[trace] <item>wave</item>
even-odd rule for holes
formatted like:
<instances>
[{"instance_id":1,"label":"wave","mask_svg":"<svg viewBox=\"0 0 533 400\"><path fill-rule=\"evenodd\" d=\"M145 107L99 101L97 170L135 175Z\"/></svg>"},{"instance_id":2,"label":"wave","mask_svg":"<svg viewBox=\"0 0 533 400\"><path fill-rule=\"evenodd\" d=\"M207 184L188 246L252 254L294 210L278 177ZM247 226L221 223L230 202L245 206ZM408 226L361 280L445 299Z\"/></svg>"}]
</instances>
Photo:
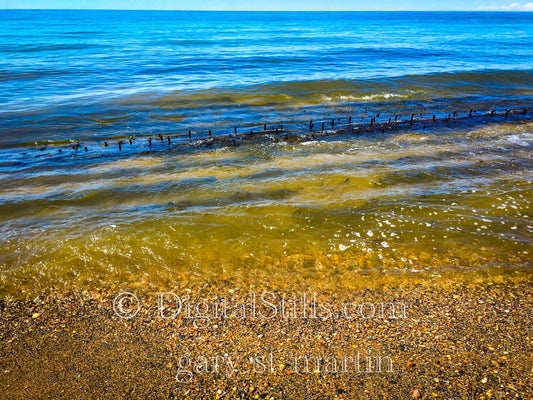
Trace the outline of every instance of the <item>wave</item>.
<instances>
[{"instance_id":1,"label":"wave","mask_svg":"<svg viewBox=\"0 0 533 400\"><path fill-rule=\"evenodd\" d=\"M54 51L56 52L68 50L84 50L92 48L103 48L107 47L109 46L100 44L80 43L57 43L55 44L42 44L20 45L4 45L0 46L0 53L16 53L39 52L50 52Z\"/></svg>"},{"instance_id":2,"label":"wave","mask_svg":"<svg viewBox=\"0 0 533 400\"><path fill-rule=\"evenodd\" d=\"M380 101L394 99L421 99L428 100L432 98L452 97L468 95L493 95L496 89L501 94L516 95L518 91L533 90L533 70L489 70L449 73L442 73L358 80L323 80L271 82L266 84L198 90L177 90L168 94L136 95L116 99L119 103L128 105L137 104L150 104L166 109L171 108L195 108L201 106L245 105L276 105L296 103L318 104L324 101Z\"/></svg>"},{"instance_id":3,"label":"wave","mask_svg":"<svg viewBox=\"0 0 533 400\"><path fill-rule=\"evenodd\" d=\"M468 104L468 109L482 110L532 105L533 70L484 70L411 75L365 79L334 79L275 81L253 85L241 85L196 89L137 91L132 88L119 91L101 91L81 97L62 98L60 103L53 105L42 104L33 109L11 111L7 108L0 110L0 144L8 145L40 143L47 140L63 141L90 138L163 133L191 130L204 130L231 126L246 127L271 123L288 123L309 118L327 119L333 114L339 115L364 116L367 108L374 112L403 113L402 109L418 108L427 113L442 113L450 107L454 110ZM14 74L0 72L0 80L16 79ZM32 75L19 77L19 79L33 79Z\"/></svg>"},{"instance_id":4,"label":"wave","mask_svg":"<svg viewBox=\"0 0 533 400\"><path fill-rule=\"evenodd\" d=\"M62 70L42 69L33 69L35 70L21 72L15 71L0 70L0 81L16 81L31 80L40 79L44 77L56 76L68 74L71 72Z\"/></svg>"}]
</instances>

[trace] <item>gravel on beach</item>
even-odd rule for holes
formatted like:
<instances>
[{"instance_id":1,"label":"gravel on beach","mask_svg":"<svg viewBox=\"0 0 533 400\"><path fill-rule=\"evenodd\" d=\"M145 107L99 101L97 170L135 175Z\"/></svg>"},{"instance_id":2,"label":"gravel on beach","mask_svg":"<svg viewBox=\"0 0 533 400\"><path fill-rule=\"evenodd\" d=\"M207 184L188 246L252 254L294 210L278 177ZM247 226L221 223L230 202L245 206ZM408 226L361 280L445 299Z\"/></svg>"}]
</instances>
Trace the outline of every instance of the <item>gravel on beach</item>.
<instances>
[{"instance_id":1,"label":"gravel on beach","mask_svg":"<svg viewBox=\"0 0 533 400\"><path fill-rule=\"evenodd\" d=\"M255 288L256 309L252 310L251 294L247 289L216 286L196 291L171 291L162 297L156 292L138 293L139 312L129 320L117 314L136 310L135 303L114 301L117 289L48 296L31 300L2 301L0 312L0 339L2 350L0 361L0 399L108 399L171 399L226 398L255 399L479 399L533 399L533 356L532 315L533 293L530 281L509 280L502 283L490 282L388 286L337 292L330 290L303 294L269 287L263 291ZM391 312L391 304L406 304L405 315L399 307ZM226 313L221 312L224 300Z\"/></svg>"}]
</instances>

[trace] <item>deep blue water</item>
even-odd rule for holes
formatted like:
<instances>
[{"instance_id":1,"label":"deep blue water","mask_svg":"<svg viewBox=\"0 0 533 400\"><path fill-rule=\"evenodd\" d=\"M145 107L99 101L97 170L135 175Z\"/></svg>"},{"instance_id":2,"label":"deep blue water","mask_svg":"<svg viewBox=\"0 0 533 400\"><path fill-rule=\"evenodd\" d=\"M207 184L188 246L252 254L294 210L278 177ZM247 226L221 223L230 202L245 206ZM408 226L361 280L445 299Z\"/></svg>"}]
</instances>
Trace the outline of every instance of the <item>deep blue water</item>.
<instances>
[{"instance_id":1,"label":"deep blue water","mask_svg":"<svg viewBox=\"0 0 533 400\"><path fill-rule=\"evenodd\" d=\"M0 145L31 143L37 140L84 139L129 134L142 134L299 119L304 110L318 114L348 111L356 113L368 106L400 107L408 102L425 105L438 104L440 100L481 101L495 107L502 101L530 102L533 89L533 13L443 12L229 12L0 10Z\"/></svg>"}]
</instances>

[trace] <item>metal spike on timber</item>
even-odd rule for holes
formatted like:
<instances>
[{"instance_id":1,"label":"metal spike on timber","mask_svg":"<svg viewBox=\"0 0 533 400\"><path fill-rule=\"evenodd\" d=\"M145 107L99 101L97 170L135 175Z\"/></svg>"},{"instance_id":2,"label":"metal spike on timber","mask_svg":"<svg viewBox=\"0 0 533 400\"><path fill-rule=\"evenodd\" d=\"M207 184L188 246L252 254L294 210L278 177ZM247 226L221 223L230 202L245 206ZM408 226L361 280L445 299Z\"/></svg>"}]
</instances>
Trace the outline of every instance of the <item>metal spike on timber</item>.
<instances>
[{"instance_id":1,"label":"metal spike on timber","mask_svg":"<svg viewBox=\"0 0 533 400\"><path fill-rule=\"evenodd\" d=\"M293 121L277 125L270 124L250 125L241 127L225 128L193 132L189 130L179 133L166 133L168 145L164 146L155 144L152 139L159 139L159 143L163 143L164 138L162 134L152 135L136 135L146 140L137 141L133 136L126 137L107 138L100 140L93 139L84 141L83 148L86 152L95 146L107 148L112 151L109 142L114 139L118 145L119 152L126 154L143 152L184 150L194 148L207 148L215 146L237 146L241 144L260 142L279 142L284 141L293 143L337 136L347 136L367 134L394 134L416 129L425 129L429 126L434 128L440 125L447 128L476 127L507 121L520 122L525 122L533 120L533 107L520 106L519 108L491 109L487 111L469 109L465 111L456 111L441 113L440 117L433 113L427 118L414 116L424 114L418 113L410 113L410 119L402 121L400 114L391 114L383 116L382 120L377 120L379 113L366 124L363 117L360 123L354 122L352 117L346 117L336 118L340 122L335 125L335 118L321 120ZM67 146L59 146L49 145L36 148L42 150L49 148L60 150L70 147L75 151L80 148L81 141L76 141L72 144ZM127 140L130 145L125 153L123 145ZM316 125L321 126L321 130L313 129ZM325 128L330 123L331 129Z\"/></svg>"}]
</instances>

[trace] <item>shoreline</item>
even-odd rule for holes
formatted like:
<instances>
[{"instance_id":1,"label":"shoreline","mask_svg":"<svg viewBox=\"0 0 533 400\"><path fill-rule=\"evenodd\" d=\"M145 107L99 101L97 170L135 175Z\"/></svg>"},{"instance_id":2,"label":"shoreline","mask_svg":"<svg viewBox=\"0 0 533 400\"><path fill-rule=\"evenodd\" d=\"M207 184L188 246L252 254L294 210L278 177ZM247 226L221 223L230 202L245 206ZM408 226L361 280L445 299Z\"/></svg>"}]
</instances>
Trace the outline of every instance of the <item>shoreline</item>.
<instances>
[{"instance_id":1,"label":"shoreline","mask_svg":"<svg viewBox=\"0 0 533 400\"><path fill-rule=\"evenodd\" d=\"M533 383L531 376L533 338L526 333L533 323L533 291L528 271L501 279L440 279L418 283L377 284L366 289L365 284L339 290L325 289L315 293L317 301L333 304L366 304L367 315L311 318L310 314L275 318L240 318L234 314L211 320L207 326L187 317L185 306L177 315L175 304L167 301L165 308L167 318L158 317L158 303L144 300L142 292L130 288L144 303L133 318L120 318L113 306L116 294L127 289L117 288L99 292L90 291L0 303L2 356L0 362L2 376L0 387L3 398L178 398L302 399L311 394L314 398L371 399L400 398L531 398ZM190 304L224 297L245 303L250 295L250 288L221 280L188 290L178 287L165 289L196 300ZM385 313L384 318L368 318L369 304L399 303L407 304L405 318ZM270 292L280 296L301 295L300 289L313 286L302 283L291 287L258 284L252 290L258 293ZM390 357L390 369L377 370L376 361ZM350 369L359 353L365 372ZM155 299L153 291L143 295Z\"/></svg>"},{"instance_id":2,"label":"shoreline","mask_svg":"<svg viewBox=\"0 0 533 400\"><path fill-rule=\"evenodd\" d=\"M531 375L533 340L527 333L532 323L533 290L526 275L518 280L512 277L504 281L452 282L388 285L348 290L325 290L316 294L320 301L335 304L350 302L372 304L401 301L408 305L405 318L260 318L220 318L205 326L200 326L182 314L172 318L157 318L157 304L147 302L134 317L129 319L119 318L113 308L114 296L119 290L52 297L1 304L2 378L0 388L4 398L242 398L299 399L311 395L315 398L508 398L528 399L533 395ZM221 281L190 290L175 288L176 292L202 299L225 295L244 302L250 290ZM342 372L342 364L333 364L358 355L370 357L390 357L392 372ZM297 294L294 289L259 285L254 291L272 291L279 296ZM179 382L176 377L191 376L190 382ZM296 358L299 366L296 372L292 363Z\"/></svg>"}]
</instances>

